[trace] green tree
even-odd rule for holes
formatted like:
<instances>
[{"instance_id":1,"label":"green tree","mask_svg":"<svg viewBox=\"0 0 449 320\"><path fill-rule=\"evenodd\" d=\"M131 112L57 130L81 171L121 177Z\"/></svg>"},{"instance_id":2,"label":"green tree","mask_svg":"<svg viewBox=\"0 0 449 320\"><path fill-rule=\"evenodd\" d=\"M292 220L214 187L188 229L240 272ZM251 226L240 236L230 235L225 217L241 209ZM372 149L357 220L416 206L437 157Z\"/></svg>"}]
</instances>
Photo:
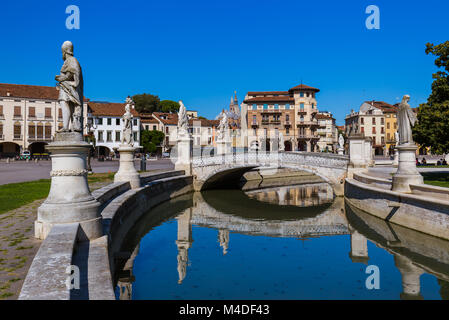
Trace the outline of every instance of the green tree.
<instances>
[{"instance_id":1,"label":"green tree","mask_svg":"<svg viewBox=\"0 0 449 320\"><path fill-rule=\"evenodd\" d=\"M169 100L164 100L160 102L160 111L165 112L172 112L172 113L180 111L179 110L180 106L178 102Z\"/></svg>"},{"instance_id":2,"label":"green tree","mask_svg":"<svg viewBox=\"0 0 449 320\"><path fill-rule=\"evenodd\" d=\"M144 151L145 152L150 153L154 153L157 151L157 147L159 147L164 139L165 136L163 132L156 130L148 131L150 130L143 130L141 134L141 141Z\"/></svg>"},{"instance_id":3,"label":"green tree","mask_svg":"<svg viewBox=\"0 0 449 320\"><path fill-rule=\"evenodd\" d=\"M426 44L426 54L431 54L436 55L435 64L440 70L433 74L432 92L429 97L426 103L420 105L417 113L418 122L413 129L413 137L416 142L422 146L431 148L432 153L437 154L442 154L449 153L449 41L436 45L429 43Z\"/></svg>"},{"instance_id":4,"label":"green tree","mask_svg":"<svg viewBox=\"0 0 449 320\"><path fill-rule=\"evenodd\" d=\"M158 96L157 95L147 94L146 93L142 94L134 95L132 98L135 104L135 109L140 113L149 113L156 112L160 110L160 100Z\"/></svg>"}]
</instances>

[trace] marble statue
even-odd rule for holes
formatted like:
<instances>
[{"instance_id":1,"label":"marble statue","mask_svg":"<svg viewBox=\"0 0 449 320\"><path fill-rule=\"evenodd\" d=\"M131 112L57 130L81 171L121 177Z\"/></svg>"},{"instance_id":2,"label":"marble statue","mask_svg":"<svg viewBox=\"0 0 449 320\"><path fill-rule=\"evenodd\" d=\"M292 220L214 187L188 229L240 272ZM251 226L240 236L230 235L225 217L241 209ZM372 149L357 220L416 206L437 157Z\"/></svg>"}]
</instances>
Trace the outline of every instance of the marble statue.
<instances>
[{"instance_id":1,"label":"marble statue","mask_svg":"<svg viewBox=\"0 0 449 320\"><path fill-rule=\"evenodd\" d=\"M55 80L58 81L59 91L59 96L58 100L62 109L63 123L62 132L74 131L77 132L82 132L83 99L83 79L81 67L78 61L73 55L73 44L69 41L65 41L62 46L62 53L64 62L59 75L55 76Z\"/></svg>"},{"instance_id":2,"label":"marble statue","mask_svg":"<svg viewBox=\"0 0 449 320\"><path fill-rule=\"evenodd\" d=\"M284 141L284 137L281 131L279 134L279 149L280 151L284 151L285 143Z\"/></svg>"},{"instance_id":3,"label":"marble statue","mask_svg":"<svg viewBox=\"0 0 449 320\"><path fill-rule=\"evenodd\" d=\"M178 113L178 135L187 135L188 133L188 119L187 115L186 108L181 100L179 102L180 107Z\"/></svg>"},{"instance_id":4,"label":"marble statue","mask_svg":"<svg viewBox=\"0 0 449 320\"><path fill-rule=\"evenodd\" d=\"M344 139L344 138L342 134L340 134L339 137L339 148L344 148L344 142L345 144Z\"/></svg>"},{"instance_id":5,"label":"marble statue","mask_svg":"<svg viewBox=\"0 0 449 320\"><path fill-rule=\"evenodd\" d=\"M412 126L414 126L417 121L416 117L407 101L411 100L409 95L404 95L402 101L399 105L398 116L398 120L397 118L398 123L399 145L412 145L414 144L412 136Z\"/></svg>"},{"instance_id":6,"label":"marble statue","mask_svg":"<svg viewBox=\"0 0 449 320\"><path fill-rule=\"evenodd\" d=\"M395 142L396 146L399 145L399 134L397 130L395 133Z\"/></svg>"},{"instance_id":7,"label":"marble statue","mask_svg":"<svg viewBox=\"0 0 449 320\"><path fill-rule=\"evenodd\" d=\"M219 140L223 140L225 136L226 132L228 128L228 120L226 112L222 111L222 115L218 128L218 138Z\"/></svg>"},{"instance_id":8,"label":"marble statue","mask_svg":"<svg viewBox=\"0 0 449 320\"><path fill-rule=\"evenodd\" d=\"M133 146L134 142L133 136L132 123L133 116L130 111L130 107L134 104L133 100L128 96L126 100L125 112L123 116L122 115L123 123L121 144L126 145Z\"/></svg>"}]
</instances>

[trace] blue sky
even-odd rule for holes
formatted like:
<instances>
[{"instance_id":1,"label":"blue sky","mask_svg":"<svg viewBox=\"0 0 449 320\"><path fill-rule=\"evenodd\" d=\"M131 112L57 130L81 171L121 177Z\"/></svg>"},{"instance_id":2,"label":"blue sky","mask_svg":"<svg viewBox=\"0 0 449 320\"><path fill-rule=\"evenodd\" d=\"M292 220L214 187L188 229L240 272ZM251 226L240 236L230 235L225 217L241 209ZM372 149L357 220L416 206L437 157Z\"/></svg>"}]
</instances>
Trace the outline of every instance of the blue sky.
<instances>
[{"instance_id":1,"label":"blue sky","mask_svg":"<svg viewBox=\"0 0 449 320\"><path fill-rule=\"evenodd\" d=\"M139 1L135 0L119 1L59 1L8 1L2 4L0 15L1 44L0 49L0 82L55 86L54 76L62 65L60 47L63 41L70 40L75 44L75 54L82 65L85 79L85 95L93 100L120 102L128 95L146 92L159 95L160 99L183 100L188 108L198 110L201 115L214 119L221 109L228 106L230 98L236 89L240 102L248 91L286 90L302 82L321 90L317 98L319 109L333 112L339 124L343 124L345 115L352 109L357 109L363 101L373 99L396 103L403 94L410 94L412 106L426 101L430 92L431 76L436 70L432 56L425 55L425 44L429 42L438 43L449 40L449 27L447 23L448 0L409 1L403 0L290 1L242 0ZM66 7L72 4L80 6L80 30L69 30L65 28ZM380 8L380 30L368 30L365 26L366 15L365 8L372 3Z\"/></svg>"}]
</instances>

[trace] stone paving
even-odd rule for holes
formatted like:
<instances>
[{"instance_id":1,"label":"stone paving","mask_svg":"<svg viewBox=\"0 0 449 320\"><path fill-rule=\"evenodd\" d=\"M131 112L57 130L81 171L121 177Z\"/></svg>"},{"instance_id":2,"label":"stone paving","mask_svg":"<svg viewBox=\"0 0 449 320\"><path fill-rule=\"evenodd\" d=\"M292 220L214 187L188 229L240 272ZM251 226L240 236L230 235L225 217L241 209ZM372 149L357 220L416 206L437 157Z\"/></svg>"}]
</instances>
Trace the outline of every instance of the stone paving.
<instances>
[{"instance_id":1,"label":"stone paving","mask_svg":"<svg viewBox=\"0 0 449 320\"><path fill-rule=\"evenodd\" d=\"M34 222L37 218L37 209L45 199L40 199L21 207L2 214L0 214L0 300L6 299L8 300L17 299L24 280L33 259L39 248L41 241L34 238ZM100 188L112 182L110 181L103 181L89 185L92 191Z\"/></svg>"}]
</instances>

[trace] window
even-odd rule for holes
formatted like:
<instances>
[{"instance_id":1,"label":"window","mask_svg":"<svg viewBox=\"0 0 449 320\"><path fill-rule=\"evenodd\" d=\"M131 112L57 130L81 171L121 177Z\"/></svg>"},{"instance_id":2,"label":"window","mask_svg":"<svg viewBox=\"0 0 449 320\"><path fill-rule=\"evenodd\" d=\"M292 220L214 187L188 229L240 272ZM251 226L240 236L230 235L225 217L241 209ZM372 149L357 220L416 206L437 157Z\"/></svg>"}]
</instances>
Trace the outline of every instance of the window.
<instances>
[{"instance_id":1,"label":"window","mask_svg":"<svg viewBox=\"0 0 449 320\"><path fill-rule=\"evenodd\" d=\"M153 125L153 131L156 130L157 130L157 126L155 125Z\"/></svg>"},{"instance_id":2,"label":"window","mask_svg":"<svg viewBox=\"0 0 449 320\"><path fill-rule=\"evenodd\" d=\"M15 123L14 126L14 139L21 139L21 124L19 123Z\"/></svg>"},{"instance_id":3,"label":"window","mask_svg":"<svg viewBox=\"0 0 449 320\"><path fill-rule=\"evenodd\" d=\"M373 127L372 129L372 133L375 134L376 134L376 127ZM374 118L373 117L373 119L374 119Z\"/></svg>"},{"instance_id":4,"label":"window","mask_svg":"<svg viewBox=\"0 0 449 320\"><path fill-rule=\"evenodd\" d=\"M289 136L289 130L288 126L285 130L287 136L288 134Z\"/></svg>"},{"instance_id":5,"label":"window","mask_svg":"<svg viewBox=\"0 0 449 320\"><path fill-rule=\"evenodd\" d=\"M98 131L98 140L99 142L103 142L103 131Z\"/></svg>"},{"instance_id":6,"label":"window","mask_svg":"<svg viewBox=\"0 0 449 320\"><path fill-rule=\"evenodd\" d=\"M381 127L381 134L384 134L384 127Z\"/></svg>"},{"instance_id":7,"label":"window","mask_svg":"<svg viewBox=\"0 0 449 320\"><path fill-rule=\"evenodd\" d=\"M50 123L46 123L44 128L45 128L44 132L45 136L46 139L51 138L52 132L52 128Z\"/></svg>"},{"instance_id":8,"label":"window","mask_svg":"<svg viewBox=\"0 0 449 320\"><path fill-rule=\"evenodd\" d=\"M390 122L387 122L387 129L390 129Z\"/></svg>"},{"instance_id":9,"label":"window","mask_svg":"<svg viewBox=\"0 0 449 320\"><path fill-rule=\"evenodd\" d=\"M61 119L62 119L63 115L62 117L62 110L60 107L58 110L58 118Z\"/></svg>"},{"instance_id":10,"label":"window","mask_svg":"<svg viewBox=\"0 0 449 320\"><path fill-rule=\"evenodd\" d=\"M279 105L278 104L274 104L274 109L279 109Z\"/></svg>"},{"instance_id":11,"label":"window","mask_svg":"<svg viewBox=\"0 0 449 320\"><path fill-rule=\"evenodd\" d=\"M395 122L394 125L394 129L397 129L397 122Z\"/></svg>"},{"instance_id":12,"label":"window","mask_svg":"<svg viewBox=\"0 0 449 320\"><path fill-rule=\"evenodd\" d=\"M316 107L315 106L314 102L313 104L312 102L312 108Z\"/></svg>"},{"instance_id":13,"label":"window","mask_svg":"<svg viewBox=\"0 0 449 320\"><path fill-rule=\"evenodd\" d=\"M361 132L364 133L364 127L361 127Z\"/></svg>"},{"instance_id":14,"label":"window","mask_svg":"<svg viewBox=\"0 0 449 320\"><path fill-rule=\"evenodd\" d=\"M51 108L47 108L46 106L45 111L45 118L51 118L52 116L51 112Z\"/></svg>"},{"instance_id":15,"label":"window","mask_svg":"<svg viewBox=\"0 0 449 320\"><path fill-rule=\"evenodd\" d=\"M97 118L97 125L102 125L103 123L103 118Z\"/></svg>"},{"instance_id":16,"label":"window","mask_svg":"<svg viewBox=\"0 0 449 320\"><path fill-rule=\"evenodd\" d=\"M121 132L119 131L115 131L115 141L117 142L121 141Z\"/></svg>"},{"instance_id":17,"label":"window","mask_svg":"<svg viewBox=\"0 0 449 320\"><path fill-rule=\"evenodd\" d=\"M286 120L288 123L289 119L289 114L287 114L286 116Z\"/></svg>"},{"instance_id":18,"label":"window","mask_svg":"<svg viewBox=\"0 0 449 320\"><path fill-rule=\"evenodd\" d=\"M20 117L21 115L21 107L19 106L14 106L14 116L16 117Z\"/></svg>"},{"instance_id":19,"label":"window","mask_svg":"<svg viewBox=\"0 0 449 320\"><path fill-rule=\"evenodd\" d=\"M111 118L107 118L107 125L111 125L112 121L112 119Z\"/></svg>"},{"instance_id":20,"label":"window","mask_svg":"<svg viewBox=\"0 0 449 320\"><path fill-rule=\"evenodd\" d=\"M375 125L376 123L376 118L373 117L372 120L372 124Z\"/></svg>"},{"instance_id":21,"label":"window","mask_svg":"<svg viewBox=\"0 0 449 320\"><path fill-rule=\"evenodd\" d=\"M0 105L0 116L3 116L3 107L4 106Z\"/></svg>"},{"instance_id":22,"label":"window","mask_svg":"<svg viewBox=\"0 0 449 320\"><path fill-rule=\"evenodd\" d=\"M268 105L266 104L264 104L263 107L264 110L268 109Z\"/></svg>"},{"instance_id":23,"label":"window","mask_svg":"<svg viewBox=\"0 0 449 320\"><path fill-rule=\"evenodd\" d=\"M384 125L384 118L381 118L381 125Z\"/></svg>"},{"instance_id":24,"label":"window","mask_svg":"<svg viewBox=\"0 0 449 320\"><path fill-rule=\"evenodd\" d=\"M361 125L364 125L364 119L362 116L360 120L361 120Z\"/></svg>"},{"instance_id":25,"label":"window","mask_svg":"<svg viewBox=\"0 0 449 320\"><path fill-rule=\"evenodd\" d=\"M120 124L120 120L122 119L118 118L116 120L116 125L119 126Z\"/></svg>"},{"instance_id":26,"label":"window","mask_svg":"<svg viewBox=\"0 0 449 320\"><path fill-rule=\"evenodd\" d=\"M111 131L107 131L107 142L112 142L112 132Z\"/></svg>"},{"instance_id":27,"label":"window","mask_svg":"<svg viewBox=\"0 0 449 320\"><path fill-rule=\"evenodd\" d=\"M385 140L384 137L381 137L381 144L385 144Z\"/></svg>"},{"instance_id":28,"label":"window","mask_svg":"<svg viewBox=\"0 0 449 320\"><path fill-rule=\"evenodd\" d=\"M4 124L0 123L0 139L3 139L3 125Z\"/></svg>"},{"instance_id":29,"label":"window","mask_svg":"<svg viewBox=\"0 0 449 320\"><path fill-rule=\"evenodd\" d=\"M167 127L165 127L165 131L167 135L169 132L169 128Z\"/></svg>"},{"instance_id":30,"label":"window","mask_svg":"<svg viewBox=\"0 0 449 320\"><path fill-rule=\"evenodd\" d=\"M253 110L256 110L257 108L257 104L253 104L252 107Z\"/></svg>"},{"instance_id":31,"label":"window","mask_svg":"<svg viewBox=\"0 0 449 320\"><path fill-rule=\"evenodd\" d=\"M300 103L300 109L303 110L304 110L304 103Z\"/></svg>"},{"instance_id":32,"label":"window","mask_svg":"<svg viewBox=\"0 0 449 320\"><path fill-rule=\"evenodd\" d=\"M300 92L300 97L304 97L304 92Z\"/></svg>"},{"instance_id":33,"label":"window","mask_svg":"<svg viewBox=\"0 0 449 320\"><path fill-rule=\"evenodd\" d=\"M390 141L390 133L387 133L387 140Z\"/></svg>"},{"instance_id":34,"label":"window","mask_svg":"<svg viewBox=\"0 0 449 320\"><path fill-rule=\"evenodd\" d=\"M133 137L134 141L138 141L137 132L133 132Z\"/></svg>"},{"instance_id":35,"label":"window","mask_svg":"<svg viewBox=\"0 0 449 320\"><path fill-rule=\"evenodd\" d=\"M36 134L35 128L36 128L34 123L29 123L28 128L28 137L34 139L34 138Z\"/></svg>"},{"instance_id":36,"label":"window","mask_svg":"<svg viewBox=\"0 0 449 320\"><path fill-rule=\"evenodd\" d=\"M290 109L290 104L286 104L285 107L285 109Z\"/></svg>"},{"instance_id":37,"label":"window","mask_svg":"<svg viewBox=\"0 0 449 320\"><path fill-rule=\"evenodd\" d=\"M133 122L134 126L137 126L137 119L134 119Z\"/></svg>"},{"instance_id":38,"label":"window","mask_svg":"<svg viewBox=\"0 0 449 320\"><path fill-rule=\"evenodd\" d=\"M35 117L35 107L29 107L29 111L28 116L31 117Z\"/></svg>"}]
</instances>

